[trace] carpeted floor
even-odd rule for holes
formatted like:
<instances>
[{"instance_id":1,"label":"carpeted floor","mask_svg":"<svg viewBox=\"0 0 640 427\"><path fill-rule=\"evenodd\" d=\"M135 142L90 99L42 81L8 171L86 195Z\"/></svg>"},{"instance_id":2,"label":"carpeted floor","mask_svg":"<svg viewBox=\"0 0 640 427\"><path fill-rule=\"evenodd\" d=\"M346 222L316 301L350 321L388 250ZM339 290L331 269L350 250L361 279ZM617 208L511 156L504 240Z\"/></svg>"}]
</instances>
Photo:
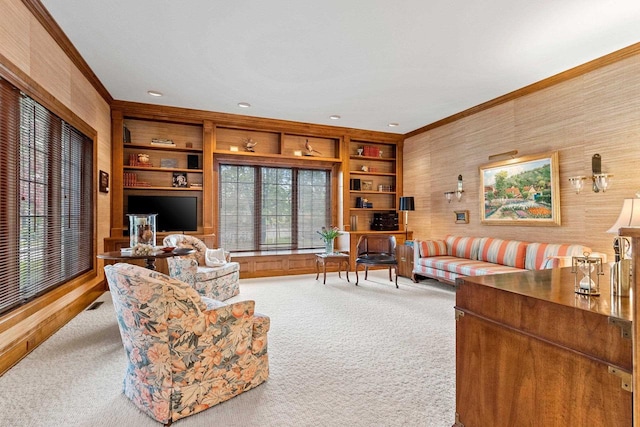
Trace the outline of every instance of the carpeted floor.
<instances>
[{"instance_id":1,"label":"carpeted floor","mask_svg":"<svg viewBox=\"0 0 640 427\"><path fill-rule=\"evenodd\" d=\"M455 328L454 311L455 293L451 287L430 281L414 284L409 279L399 278L399 289L389 282L384 271L375 271L357 287L337 277L337 273L328 273L326 286L313 275L241 280L241 294L229 301L251 299L256 300L256 310L271 317L269 338L270 378L261 386L203 412L179 421L175 425L180 427L211 426L449 426L453 424L455 411ZM109 293L98 299L104 302L98 309L83 312L17 365L0 378L0 426L160 426L141 412L121 393L125 358Z\"/></svg>"}]
</instances>

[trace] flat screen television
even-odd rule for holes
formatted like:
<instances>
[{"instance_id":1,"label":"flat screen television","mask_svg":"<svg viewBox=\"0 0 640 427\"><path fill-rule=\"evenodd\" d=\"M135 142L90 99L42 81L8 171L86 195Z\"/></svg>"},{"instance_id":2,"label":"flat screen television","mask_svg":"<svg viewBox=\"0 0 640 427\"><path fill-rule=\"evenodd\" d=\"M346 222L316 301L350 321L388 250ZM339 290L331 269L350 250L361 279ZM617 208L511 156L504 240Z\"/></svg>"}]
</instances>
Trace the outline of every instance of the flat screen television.
<instances>
[{"instance_id":1,"label":"flat screen television","mask_svg":"<svg viewBox=\"0 0 640 427\"><path fill-rule=\"evenodd\" d=\"M158 214L156 218L156 224L157 232L192 231L197 231L197 197L171 196L149 196L129 195L128 200L127 213L134 214L150 214L154 213Z\"/></svg>"}]
</instances>

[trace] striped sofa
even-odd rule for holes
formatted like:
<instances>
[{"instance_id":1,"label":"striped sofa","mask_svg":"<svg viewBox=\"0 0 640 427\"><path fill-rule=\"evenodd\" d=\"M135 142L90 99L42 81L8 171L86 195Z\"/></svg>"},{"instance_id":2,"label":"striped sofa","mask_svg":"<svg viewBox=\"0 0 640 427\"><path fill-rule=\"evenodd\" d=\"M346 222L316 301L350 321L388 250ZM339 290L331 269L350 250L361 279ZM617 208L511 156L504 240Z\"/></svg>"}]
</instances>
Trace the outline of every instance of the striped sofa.
<instances>
[{"instance_id":1,"label":"striped sofa","mask_svg":"<svg viewBox=\"0 0 640 427\"><path fill-rule=\"evenodd\" d=\"M583 256L584 252L591 252L590 248L580 245L539 243L535 243L486 237L470 237L448 236L442 240L434 240L416 241L414 249L414 266L412 274L412 279L417 282L419 276L431 278L444 282L454 284L457 277L508 273L529 270L537 270L571 265L571 256Z\"/></svg>"}]
</instances>

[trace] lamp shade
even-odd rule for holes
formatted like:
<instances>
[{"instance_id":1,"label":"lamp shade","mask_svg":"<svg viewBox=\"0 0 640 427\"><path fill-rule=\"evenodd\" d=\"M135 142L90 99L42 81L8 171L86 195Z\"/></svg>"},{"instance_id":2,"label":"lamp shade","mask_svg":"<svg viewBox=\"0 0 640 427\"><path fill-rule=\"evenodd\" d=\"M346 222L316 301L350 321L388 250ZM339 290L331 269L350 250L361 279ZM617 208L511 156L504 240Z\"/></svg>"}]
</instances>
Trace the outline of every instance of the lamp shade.
<instances>
[{"instance_id":1,"label":"lamp shade","mask_svg":"<svg viewBox=\"0 0 640 427\"><path fill-rule=\"evenodd\" d=\"M399 204L399 210L402 211L414 211L415 209L414 201L414 197L410 196L412 197L400 197Z\"/></svg>"},{"instance_id":2,"label":"lamp shade","mask_svg":"<svg viewBox=\"0 0 640 427\"><path fill-rule=\"evenodd\" d=\"M617 220L613 226L606 232L610 233L617 234L619 229L625 227L640 227L640 201L639 197L634 199L624 199L623 207L619 216Z\"/></svg>"}]
</instances>

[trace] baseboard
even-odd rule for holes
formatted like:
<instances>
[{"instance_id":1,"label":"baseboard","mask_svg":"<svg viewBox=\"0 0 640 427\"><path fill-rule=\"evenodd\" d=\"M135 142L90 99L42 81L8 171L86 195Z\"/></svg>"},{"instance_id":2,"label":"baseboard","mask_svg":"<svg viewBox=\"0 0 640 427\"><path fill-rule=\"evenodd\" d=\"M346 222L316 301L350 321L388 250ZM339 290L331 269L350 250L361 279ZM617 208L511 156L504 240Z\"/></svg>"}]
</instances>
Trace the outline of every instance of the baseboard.
<instances>
[{"instance_id":1,"label":"baseboard","mask_svg":"<svg viewBox=\"0 0 640 427\"><path fill-rule=\"evenodd\" d=\"M55 291L45 294L28 305L38 308L35 312L27 307L20 309L24 313L29 313L6 321L12 324L0 334L0 376L17 363L82 311L104 292L105 286L103 277L94 277L88 281L78 281L66 284L61 287L65 292Z\"/></svg>"}]
</instances>

